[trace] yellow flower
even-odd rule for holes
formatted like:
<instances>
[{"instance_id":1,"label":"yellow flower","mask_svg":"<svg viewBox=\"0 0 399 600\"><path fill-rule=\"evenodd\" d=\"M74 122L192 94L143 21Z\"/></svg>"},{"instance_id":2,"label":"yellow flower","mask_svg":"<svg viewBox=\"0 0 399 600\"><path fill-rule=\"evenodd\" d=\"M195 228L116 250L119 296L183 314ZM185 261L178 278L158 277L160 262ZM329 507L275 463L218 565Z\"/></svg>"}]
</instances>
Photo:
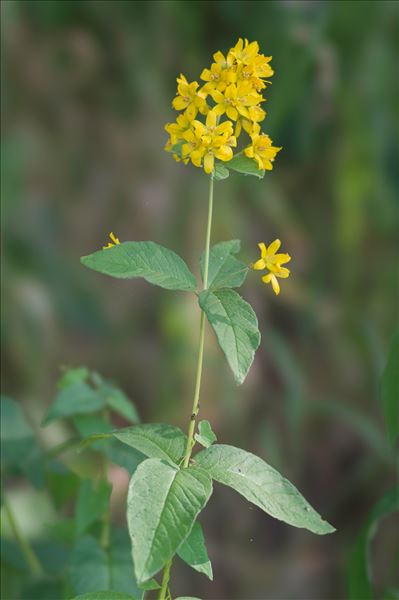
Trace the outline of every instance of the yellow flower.
<instances>
[{"instance_id":1,"label":"yellow flower","mask_svg":"<svg viewBox=\"0 0 399 600\"><path fill-rule=\"evenodd\" d=\"M177 94L172 103L175 109L184 112L178 116L175 123L168 123L165 128L170 137L165 146L165 150L172 153L175 160L186 163L190 160L195 166L204 168L207 173L213 173L215 158L227 162L233 158L232 148L237 147L237 139L243 131L251 137L251 143L242 151L246 156L254 160L259 169L272 169L272 163L277 153L281 148L273 147L272 142L268 136L261 132L259 123L265 119L266 113L260 106L265 100L262 92L270 81L265 80L274 74L270 65L271 57L260 54L258 42L240 38L236 44L225 54L219 51L213 54L213 62L210 67L202 70L200 77L205 83L201 88L196 80L190 83L182 74L177 80ZM201 114L205 116L210 115L205 119L201 118Z\"/></svg>"},{"instance_id":2,"label":"yellow flower","mask_svg":"<svg viewBox=\"0 0 399 600\"><path fill-rule=\"evenodd\" d=\"M236 59L238 63L250 64L255 58L258 54L259 50L258 42L249 43L247 39L243 40L240 38L235 46L230 51L231 55Z\"/></svg>"},{"instance_id":3,"label":"yellow flower","mask_svg":"<svg viewBox=\"0 0 399 600\"><path fill-rule=\"evenodd\" d=\"M292 260L289 254L284 253L276 254L281 245L281 241L277 238L268 247L263 243L258 244L261 254L261 258L250 266L253 270L269 270L269 272L261 278L264 283L272 283L273 290L277 296L280 291L280 287L277 278L288 278L290 271L290 269L280 266Z\"/></svg>"},{"instance_id":4,"label":"yellow flower","mask_svg":"<svg viewBox=\"0 0 399 600\"><path fill-rule=\"evenodd\" d=\"M178 86L177 90L179 94L173 99L172 106L177 110L185 110L185 114L190 121L195 118L199 109L201 114L206 114L208 111L208 107L206 101L206 95L203 91L198 90L199 84L195 81L189 84L184 75L180 74L180 78L177 78Z\"/></svg>"},{"instance_id":5,"label":"yellow flower","mask_svg":"<svg viewBox=\"0 0 399 600\"><path fill-rule=\"evenodd\" d=\"M223 161L228 161L232 159L233 155L232 147L235 147L237 143L233 131L233 127L231 121L226 121L219 125L217 123L217 116L215 111L209 111L207 116L205 125L199 121L193 120L194 134L194 138L201 141L197 148L191 152L190 156L192 161L195 166L200 166L203 164L205 172L209 175L214 169L214 161L215 157Z\"/></svg>"},{"instance_id":6,"label":"yellow flower","mask_svg":"<svg viewBox=\"0 0 399 600\"><path fill-rule=\"evenodd\" d=\"M226 113L227 117L235 121L237 120L239 115L249 118L248 107L252 107L258 104L263 100L261 95L256 92L249 82L240 82L237 84L232 84L228 86L223 95L219 90L214 90L211 95L216 104L214 108L215 113L220 116Z\"/></svg>"},{"instance_id":7,"label":"yellow flower","mask_svg":"<svg viewBox=\"0 0 399 600\"><path fill-rule=\"evenodd\" d=\"M252 144L244 150L245 155L257 161L259 169L272 170L273 166L272 164L276 155L282 148L272 147L272 141L268 135L260 132L260 127L256 122L253 126L251 136Z\"/></svg>"},{"instance_id":8,"label":"yellow flower","mask_svg":"<svg viewBox=\"0 0 399 600\"><path fill-rule=\"evenodd\" d=\"M119 239L115 236L113 232L112 231L109 235L111 242L107 242L109 243L105 246L103 246L103 249L107 249L120 244L120 243Z\"/></svg>"}]
</instances>

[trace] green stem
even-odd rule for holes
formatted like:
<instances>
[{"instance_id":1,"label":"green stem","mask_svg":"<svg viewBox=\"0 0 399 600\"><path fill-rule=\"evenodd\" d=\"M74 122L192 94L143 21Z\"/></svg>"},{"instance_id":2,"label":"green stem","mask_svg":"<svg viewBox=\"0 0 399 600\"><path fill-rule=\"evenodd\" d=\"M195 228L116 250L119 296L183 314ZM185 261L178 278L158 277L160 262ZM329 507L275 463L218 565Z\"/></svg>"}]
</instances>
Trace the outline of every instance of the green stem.
<instances>
[{"instance_id":1,"label":"green stem","mask_svg":"<svg viewBox=\"0 0 399 600\"><path fill-rule=\"evenodd\" d=\"M158 600L165 600L168 588L169 581L170 577L170 572L172 564L172 560L171 560L165 565L164 569L161 587L158 598Z\"/></svg>"},{"instance_id":2,"label":"green stem","mask_svg":"<svg viewBox=\"0 0 399 600\"><path fill-rule=\"evenodd\" d=\"M204 350L205 328L205 314L201 310L200 325L200 332L199 347L196 374L196 378L193 404L187 437L187 443L183 463L183 468L188 467L194 443L194 435L196 420L199 410L199 403ZM213 174L210 177L208 207L208 216L205 247L204 274L204 291L208 286L209 258L213 208Z\"/></svg>"},{"instance_id":3,"label":"green stem","mask_svg":"<svg viewBox=\"0 0 399 600\"><path fill-rule=\"evenodd\" d=\"M106 509L102 517L102 525L100 539L100 544L104 550L108 550L110 539L111 513L110 500ZM108 482L108 474L109 462L106 456L102 456L102 479ZM109 422L110 416L108 408L104 408L102 412L102 416L105 421Z\"/></svg>"},{"instance_id":4,"label":"green stem","mask_svg":"<svg viewBox=\"0 0 399 600\"><path fill-rule=\"evenodd\" d=\"M16 540L27 563L33 576L38 576L43 574L43 569L38 559L31 546L16 522L14 515L8 500L4 497L3 503L7 518Z\"/></svg>"}]
</instances>

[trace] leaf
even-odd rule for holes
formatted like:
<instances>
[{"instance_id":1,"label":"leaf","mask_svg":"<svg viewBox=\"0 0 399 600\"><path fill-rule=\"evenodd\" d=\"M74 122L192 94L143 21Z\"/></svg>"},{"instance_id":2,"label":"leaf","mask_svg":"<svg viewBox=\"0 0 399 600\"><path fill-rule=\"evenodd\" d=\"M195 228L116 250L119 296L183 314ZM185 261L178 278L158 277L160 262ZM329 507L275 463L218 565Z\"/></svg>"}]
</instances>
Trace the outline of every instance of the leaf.
<instances>
[{"instance_id":1,"label":"leaf","mask_svg":"<svg viewBox=\"0 0 399 600\"><path fill-rule=\"evenodd\" d=\"M212 445L217 439L217 438L212 429L210 424L208 420L203 420L199 422L198 427L199 432L195 436L195 440L199 443L206 448Z\"/></svg>"},{"instance_id":2,"label":"leaf","mask_svg":"<svg viewBox=\"0 0 399 600\"><path fill-rule=\"evenodd\" d=\"M129 539L127 533L122 530L114 530L112 534L108 551L104 550L95 538L88 535L79 539L72 551L68 572L70 581L76 594L85 594L111 589L124 594L133 594L137 600L142 598L143 593L138 587L134 575L134 567L131 556Z\"/></svg>"},{"instance_id":3,"label":"leaf","mask_svg":"<svg viewBox=\"0 0 399 600\"><path fill-rule=\"evenodd\" d=\"M386 428L388 433L388 437L391 443L394 444L399 433L399 344L399 332L397 332L392 341L388 356L387 363L382 376L381 391Z\"/></svg>"},{"instance_id":4,"label":"leaf","mask_svg":"<svg viewBox=\"0 0 399 600\"><path fill-rule=\"evenodd\" d=\"M207 471L212 478L234 489L247 499L270 515L293 526L304 528L318 534L324 534L333 532L334 528L321 518L294 486L274 469L260 458L241 449L226 445L214 445L202 451L195 456L195 464Z\"/></svg>"},{"instance_id":5,"label":"leaf","mask_svg":"<svg viewBox=\"0 0 399 600\"><path fill-rule=\"evenodd\" d=\"M195 278L188 268L185 262L174 252L160 245L150 241L144 242L125 242L81 258L82 264L98 272L118 278L131 278L142 277L148 282L167 289L189 291L196 291L197 283Z\"/></svg>"},{"instance_id":6,"label":"leaf","mask_svg":"<svg viewBox=\"0 0 399 600\"><path fill-rule=\"evenodd\" d=\"M245 155L240 153L234 156L231 160L226 163L227 168L235 171L245 175L250 175L255 176L261 179L265 176L265 170L259 170L257 163L254 159L250 158Z\"/></svg>"},{"instance_id":7,"label":"leaf","mask_svg":"<svg viewBox=\"0 0 399 600\"><path fill-rule=\"evenodd\" d=\"M1 396L1 461L3 466L14 466L19 465L25 460L32 448L32 444L35 444L33 433L31 428L27 421L19 404L9 397Z\"/></svg>"},{"instance_id":8,"label":"leaf","mask_svg":"<svg viewBox=\"0 0 399 600\"><path fill-rule=\"evenodd\" d=\"M183 456L186 445L187 439L184 433L178 428L170 425L162 424L144 424L116 430L113 431L109 434L92 435L87 441L88 442L107 437L113 436L121 442L138 450L143 454L151 458L159 458L175 464L179 463Z\"/></svg>"},{"instance_id":9,"label":"leaf","mask_svg":"<svg viewBox=\"0 0 399 600\"><path fill-rule=\"evenodd\" d=\"M199 298L200 307L205 313L216 334L219 343L233 372L236 382L242 384L253 361L255 352L260 343L260 334L258 328L257 318L251 306L235 291L228 289L213 292L206 290L200 293Z\"/></svg>"},{"instance_id":10,"label":"leaf","mask_svg":"<svg viewBox=\"0 0 399 600\"><path fill-rule=\"evenodd\" d=\"M216 163L215 166L213 176L216 181L219 181L225 179L229 177L229 172L227 168L222 164L220 163Z\"/></svg>"},{"instance_id":11,"label":"leaf","mask_svg":"<svg viewBox=\"0 0 399 600\"><path fill-rule=\"evenodd\" d=\"M197 571L206 575L211 580L213 580L213 575L211 562L210 562L205 544L204 534L200 523L196 521L190 534L177 551L178 556L191 567Z\"/></svg>"},{"instance_id":12,"label":"leaf","mask_svg":"<svg viewBox=\"0 0 399 600\"><path fill-rule=\"evenodd\" d=\"M89 385L83 382L77 382L61 389L43 421L41 425L46 425L55 420L62 418L71 417L75 415L89 413L98 411L105 406L104 398L96 391L92 389Z\"/></svg>"},{"instance_id":13,"label":"leaf","mask_svg":"<svg viewBox=\"0 0 399 600\"><path fill-rule=\"evenodd\" d=\"M212 492L212 483L209 475L200 468L192 467L180 470L158 459L146 459L137 469L130 481L127 506L127 517L136 575L138 582L146 581L158 572L172 557L189 534L199 513L205 506Z\"/></svg>"},{"instance_id":14,"label":"leaf","mask_svg":"<svg viewBox=\"0 0 399 600\"><path fill-rule=\"evenodd\" d=\"M211 247L209 258L208 285L208 289L213 290L224 288L231 288L240 287L245 280L248 272L248 267L242 262L236 259L233 255L238 253L240 249L240 240L231 240L229 241L221 242ZM204 270L205 256L203 253L200 261L201 273L202 279L204 276Z\"/></svg>"},{"instance_id":15,"label":"leaf","mask_svg":"<svg viewBox=\"0 0 399 600\"><path fill-rule=\"evenodd\" d=\"M89 370L85 367L79 367L77 368L67 369L59 379L57 383L58 388L61 389L69 386L74 383L83 382L88 379L89 375Z\"/></svg>"},{"instance_id":16,"label":"leaf","mask_svg":"<svg viewBox=\"0 0 399 600\"><path fill-rule=\"evenodd\" d=\"M74 418L74 425L83 438L87 438L80 445L84 447L90 442L94 449L100 452L107 457L110 461L123 467L131 474L135 471L138 465L145 457L142 453L130 448L123 444L112 435L112 425L98 415L79 415Z\"/></svg>"},{"instance_id":17,"label":"leaf","mask_svg":"<svg viewBox=\"0 0 399 600\"><path fill-rule=\"evenodd\" d=\"M75 518L76 533L78 536L85 532L89 527L103 515L107 508L109 500L112 491L112 487L106 480L101 480L96 488L91 480L86 480L81 483L77 500Z\"/></svg>"},{"instance_id":18,"label":"leaf","mask_svg":"<svg viewBox=\"0 0 399 600\"><path fill-rule=\"evenodd\" d=\"M1 398L1 454L0 452L2 470L10 470L17 473L21 473L32 482L35 487L40 488L44 485L45 477L45 470L44 453L36 441L33 431L24 414L20 405L12 399L3 395Z\"/></svg>"},{"instance_id":19,"label":"leaf","mask_svg":"<svg viewBox=\"0 0 399 600\"><path fill-rule=\"evenodd\" d=\"M138 600L133 596L117 592L104 590L104 591L90 592L82 595L77 596L72 600Z\"/></svg>"},{"instance_id":20,"label":"leaf","mask_svg":"<svg viewBox=\"0 0 399 600\"><path fill-rule=\"evenodd\" d=\"M395 488L386 492L375 505L365 524L357 538L348 565L347 573L348 589L348 600L373 600L374 596L370 582L370 570L368 564L368 550L371 541L376 532L380 520L389 514L399 510L399 489Z\"/></svg>"},{"instance_id":21,"label":"leaf","mask_svg":"<svg viewBox=\"0 0 399 600\"><path fill-rule=\"evenodd\" d=\"M135 423L139 423L140 419L136 409L132 402L127 397L124 392L110 382L103 381L97 391L103 396L105 403L112 410L122 416L129 421Z\"/></svg>"},{"instance_id":22,"label":"leaf","mask_svg":"<svg viewBox=\"0 0 399 600\"><path fill-rule=\"evenodd\" d=\"M143 590L148 591L159 589L161 588L161 585L156 581L157 580L153 578L145 582L141 583L140 583L139 587Z\"/></svg>"}]
</instances>

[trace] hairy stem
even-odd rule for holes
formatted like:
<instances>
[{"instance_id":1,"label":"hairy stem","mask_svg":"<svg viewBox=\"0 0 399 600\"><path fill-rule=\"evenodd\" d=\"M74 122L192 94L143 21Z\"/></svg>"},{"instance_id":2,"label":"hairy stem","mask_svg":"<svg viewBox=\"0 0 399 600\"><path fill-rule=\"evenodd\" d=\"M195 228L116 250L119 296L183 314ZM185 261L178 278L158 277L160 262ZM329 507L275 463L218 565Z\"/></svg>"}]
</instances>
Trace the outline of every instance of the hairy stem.
<instances>
[{"instance_id":1,"label":"hairy stem","mask_svg":"<svg viewBox=\"0 0 399 600\"><path fill-rule=\"evenodd\" d=\"M6 515L16 540L27 563L33 576L38 576L43 574L43 569L38 559L29 542L20 528L15 518L11 507L7 499L3 498L3 503Z\"/></svg>"},{"instance_id":2,"label":"hairy stem","mask_svg":"<svg viewBox=\"0 0 399 600\"><path fill-rule=\"evenodd\" d=\"M199 403L204 350L205 328L205 314L201 310L200 325L200 335L196 376L193 404L187 436L187 443L183 463L183 468L188 467L194 443L194 435L196 420L199 410ZM208 285L209 261L210 243L212 222L213 206L213 175L210 175L208 207L208 216L205 247L204 272L204 289L207 289Z\"/></svg>"},{"instance_id":3,"label":"hairy stem","mask_svg":"<svg viewBox=\"0 0 399 600\"><path fill-rule=\"evenodd\" d=\"M171 560L165 565L164 569L161 587L158 598L158 600L165 600L168 589L168 587L170 576L170 572L172 564L172 560Z\"/></svg>"}]
</instances>

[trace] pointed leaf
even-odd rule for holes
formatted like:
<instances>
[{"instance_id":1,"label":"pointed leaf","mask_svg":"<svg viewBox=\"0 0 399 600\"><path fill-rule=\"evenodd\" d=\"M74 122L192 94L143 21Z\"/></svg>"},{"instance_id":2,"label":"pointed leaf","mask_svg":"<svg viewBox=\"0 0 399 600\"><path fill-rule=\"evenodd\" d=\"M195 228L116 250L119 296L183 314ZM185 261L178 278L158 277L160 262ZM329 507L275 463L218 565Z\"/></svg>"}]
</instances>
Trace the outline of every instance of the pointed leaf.
<instances>
[{"instance_id":1,"label":"pointed leaf","mask_svg":"<svg viewBox=\"0 0 399 600\"><path fill-rule=\"evenodd\" d=\"M259 170L257 162L254 159L250 158L245 155L240 153L233 157L230 161L226 163L227 168L238 172L245 175L250 175L255 176L261 179L265 176L265 170Z\"/></svg>"},{"instance_id":2,"label":"pointed leaf","mask_svg":"<svg viewBox=\"0 0 399 600\"><path fill-rule=\"evenodd\" d=\"M89 413L98 411L105 406L105 402L103 398L98 392L94 390L87 384L83 382L76 382L61 389L43 421L42 424L46 425L52 421L62 418L70 417L79 414Z\"/></svg>"},{"instance_id":3,"label":"pointed leaf","mask_svg":"<svg viewBox=\"0 0 399 600\"><path fill-rule=\"evenodd\" d=\"M211 580L213 580L213 575L211 562L210 562L205 544L204 534L200 524L197 520L190 534L180 547L177 552L180 558L184 561L191 567L197 571L206 575Z\"/></svg>"},{"instance_id":4,"label":"pointed leaf","mask_svg":"<svg viewBox=\"0 0 399 600\"><path fill-rule=\"evenodd\" d=\"M112 489L112 487L106 480L101 480L96 488L91 480L86 480L81 483L77 500L75 519L76 533L78 536L85 532L93 523L103 515L107 508Z\"/></svg>"},{"instance_id":5,"label":"pointed leaf","mask_svg":"<svg viewBox=\"0 0 399 600\"><path fill-rule=\"evenodd\" d=\"M116 530L112 532L109 548L106 552L95 538L87 535L79 539L72 551L68 572L72 587L77 594L83 594L111 589L124 594L133 594L137 600L142 598L143 593L138 587L134 575L134 566L132 560L128 535L124 530Z\"/></svg>"},{"instance_id":6,"label":"pointed leaf","mask_svg":"<svg viewBox=\"0 0 399 600\"><path fill-rule=\"evenodd\" d=\"M235 291L228 289L216 291L203 291L199 296L199 303L201 308L205 313L216 334L220 345L232 370L237 383L241 384L244 380L253 361L255 352L260 343L260 334L258 328L257 318L251 306Z\"/></svg>"},{"instance_id":7,"label":"pointed leaf","mask_svg":"<svg viewBox=\"0 0 399 600\"><path fill-rule=\"evenodd\" d=\"M184 433L178 428L170 425L162 424L144 424L116 430L109 433L91 435L84 443L88 443L105 438L114 437L121 442L138 450L143 454L151 458L159 458L175 464L179 463L184 454L187 439Z\"/></svg>"},{"instance_id":8,"label":"pointed leaf","mask_svg":"<svg viewBox=\"0 0 399 600\"><path fill-rule=\"evenodd\" d=\"M98 272L118 278L131 278L142 277L148 282L166 289L189 291L195 291L197 286L196 280L181 257L174 252L160 245L150 241L144 242L125 242L81 258L82 264Z\"/></svg>"},{"instance_id":9,"label":"pointed leaf","mask_svg":"<svg viewBox=\"0 0 399 600\"><path fill-rule=\"evenodd\" d=\"M195 436L195 440L199 443L206 448L212 445L217 439L217 438L212 429L210 424L208 420L203 420L199 422L198 427L199 432Z\"/></svg>"},{"instance_id":10,"label":"pointed leaf","mask_svg":"<svg viewBox=\"0 0 399 600\"><path fill-rule=\"evenodd\" d=\"M212 484L209 475L201 469L193 467L180 470L158 459L146 459L137 469L130 482L128 496L127 519L131 538L136 577L139 582L145 581L153 576L170 560L189 534L199 513L205 506L212 492Z\"/></svg>"},{"instance_id":11,"label":"pointed leaf","mask_svg":"<svg viewBox=\"0 0 399 600\"><path fill-rule=\"evenodd\" d=\"M135 423L139 423L140 419L135 406L120 389L110 382L103 380L98 390L99 394L103 397L106 404L110 409L122 416L129 421Z\"/></svg>"},{"instance_id":12,"label":"pointed leaf","mask_svg":"<svg viewBox=\"0 0 399 600\"><path fill-rule=\"evenodd\" d=\"M330 524L323 520L293 485L259 457L238 448L226 445L214 445L195 456L195 464L207 471L212 478L234 489L247 499L270 515L293 526L304 528L318 534L332 533L334 529Z\"/></svg>"},{"instance_id":13,"label":"pointed leaf","mask_svg":"<svg viewBox=\"0 0 399 600\"><path fill-rule=\"evenodd\" d=\"M387 363L382 378L381 393L386 427L391 444L395 444L397 438L399 433L399 332L397 332L393 340L389 351Z\"/></svg>"},{"instance_id":14,"label":"pointed leaf","mask_svg":"<svg viewBox=\"0 0 399 600\"><path fill-rule=\"evenodd\" d=\"M233 288L240 287L245 280L248 272L248 268L245 264L234 257L233 255L238 253L240 249L240 240L231 240L229 241L221 242L211 247L209 258L208 285L208 289L214 290L222 288ZM205 257L202 253L200 264L201 268L201 276L204 277L204 267Z\"/></svg>"}]
</instances>

